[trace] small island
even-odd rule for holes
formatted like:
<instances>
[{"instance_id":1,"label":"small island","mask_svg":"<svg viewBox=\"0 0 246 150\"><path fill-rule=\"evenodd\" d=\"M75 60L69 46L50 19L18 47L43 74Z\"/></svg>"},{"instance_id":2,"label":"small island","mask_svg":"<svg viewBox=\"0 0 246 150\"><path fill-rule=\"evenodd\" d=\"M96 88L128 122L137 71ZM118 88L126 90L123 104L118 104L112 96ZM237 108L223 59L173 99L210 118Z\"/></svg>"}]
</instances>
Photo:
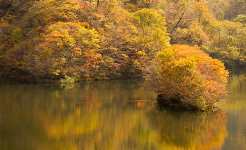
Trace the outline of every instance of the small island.
<instances>
[{"instance_id":1,"label":"small island","mask_svg":"<svg viewBox=\"0 0 246 150\"><path fill-rule=\"evenodd\" d=\"M214 110L216 103L224 99L227 95L226 88L227 82L228 72L225 68L222 62L216 59L213 59L206 54L197 47L191 47L184 45L175 45L168 48L159 53L156 57L156 61L153 62L149 67L149 73L146 74L147 81L147 85L155 90L158 94L157 99L159 103L175 109L195 110L206 111L210 110Z\"/></svg>"}]
</instances>

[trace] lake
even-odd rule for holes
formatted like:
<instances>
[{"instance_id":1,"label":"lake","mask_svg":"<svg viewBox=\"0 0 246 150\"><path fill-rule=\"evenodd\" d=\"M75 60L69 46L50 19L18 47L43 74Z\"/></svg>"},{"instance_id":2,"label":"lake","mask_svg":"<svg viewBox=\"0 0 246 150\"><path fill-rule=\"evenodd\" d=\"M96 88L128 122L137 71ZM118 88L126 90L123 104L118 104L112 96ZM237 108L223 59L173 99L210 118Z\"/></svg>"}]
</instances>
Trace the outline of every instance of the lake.
<instances>
[{"instance_id":1,"label":"lake","mask_svg":"<svg viewBox=\"0 0 246 150\"><path fill-rule=\"evenodd\" d=\"M174 111L166 109L159 108L156 101L151 101L156 98L156 94L143 86L143 81L139 80L105 81L100 81L81 83L71 86L3 83L0 86L0 150L180 150L184 149L195 150L207 150L211 149L218 150L242 150L246 148L246 76L242 75L231 75L228 87L229 94L227 100L222 106L222 112L212 113Z\"/></svg>"}]
</instances>

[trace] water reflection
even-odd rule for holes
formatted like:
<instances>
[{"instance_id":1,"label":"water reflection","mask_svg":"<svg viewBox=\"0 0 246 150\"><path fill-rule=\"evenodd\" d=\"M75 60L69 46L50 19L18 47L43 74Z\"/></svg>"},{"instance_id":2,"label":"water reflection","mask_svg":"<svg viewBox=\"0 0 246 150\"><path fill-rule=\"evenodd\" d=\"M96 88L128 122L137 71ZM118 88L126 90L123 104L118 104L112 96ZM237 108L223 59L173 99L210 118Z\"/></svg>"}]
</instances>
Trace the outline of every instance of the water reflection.
<instances>
[{"instance_id":1,"label":"water reflection","mask_svg":"<svg viewBox=\"0 0 246 150\"><path fill-rule=\"evenodd\" d=\"M79 84L69 88L65 87L46 85L4 85L0 86L0 149L3 150L92 150L121 150L125 149L130 150L134 149L139 150L182 149L220 149L227 135L226 124L227 120L224 113L209 114L201 113L202 114L176 112L165 110L159 110L156 103L152 101L144 101L155 99L156 94L149 91L141 85L141 81L132 80L128 81L108 81Z\"/></svg>"},{"instance_id":2,"label":"water reflection","mask_svg":"<svg viewBox=\"0 0 246 150\"><path fill-rule=\"evenodd\" d=\"M227 119L226 118L225 113L221 112L215 113L205 113L183 112L176 112L165 110L161 111L163 112L158 112L151 114L150 118L153 123L157 133L159 133L158 143L167 149L192 149L196 150L221 149L224 142L225 137L227 137L226 123Z\"/></svg>"},{"instance_id":3,"label":"water reflection","mask_svg":"<svg viewBox=\"0 0 246 150\"><path fill-rule=\"evenodd\" d=\"M245 149L246 147L246 75L244 74L236 74L230 76L228 90L229 91L228 102L225 103L225 109L228 120L227 127L228 133L229 135L227 139L226 137L225 143L222 148L227 150L234 149Z\"/></svg>"}]
</instances>

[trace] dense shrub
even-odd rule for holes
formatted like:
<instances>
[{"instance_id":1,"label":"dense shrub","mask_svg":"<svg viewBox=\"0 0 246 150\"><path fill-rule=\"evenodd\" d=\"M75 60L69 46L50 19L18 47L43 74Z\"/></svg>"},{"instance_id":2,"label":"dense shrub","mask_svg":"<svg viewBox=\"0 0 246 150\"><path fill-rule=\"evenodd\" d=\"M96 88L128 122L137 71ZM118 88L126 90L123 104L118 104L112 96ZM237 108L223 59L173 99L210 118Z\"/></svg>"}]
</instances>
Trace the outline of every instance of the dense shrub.
<instances>
[{"instance_id":1,"label":"dense shrub","mask_svg":"<svg viewBox=\"0 0 246 150\"><path fill-rule=\"evenodd\" d=\"M175 45L166 49L165 49L157 55L155 63L152 64L157 67L150 66L147 70L148 70L148 74L146 74L147 81L147 85L155 89L158 93L158 101L166 104L173 107L181 107L185 109L206 110L213 109L215 103L226 97L226 88L228 72L225 69L224 65L219 60L213 59L206 54L197 47L191 47L184 45Z\"/></svg>"}]
</instances>

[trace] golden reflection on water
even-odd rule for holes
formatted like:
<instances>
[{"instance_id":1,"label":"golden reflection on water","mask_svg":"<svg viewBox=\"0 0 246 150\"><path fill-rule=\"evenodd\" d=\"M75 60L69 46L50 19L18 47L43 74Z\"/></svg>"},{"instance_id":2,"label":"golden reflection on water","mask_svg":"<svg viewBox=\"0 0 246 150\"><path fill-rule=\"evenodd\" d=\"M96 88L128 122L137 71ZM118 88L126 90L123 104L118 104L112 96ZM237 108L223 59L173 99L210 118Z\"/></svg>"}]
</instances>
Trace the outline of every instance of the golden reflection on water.
<instances>
[{"instance_id":1,"label":"golden reflection on water","mask_svg":"<svg viewBox=\"0 0 246 150\"><path fill-rule=\"evenodd\" d=\"M225 107L224 109L226 112L228 120L227 123L227 127L229 136L228 137L225 142L225 149L246 149L246 75L244 74L235 74L230 76L229 81L228 91L229 91L227 102L225 103Z\"/></svg>"},{"instance_id":2,"label":"golden reflection on water","mask_svg":"<svg viewBox=\"0 0 246 150\"><path fill-rule=\"evenodd\" d=\"M178 112L167 110L160 110L155 101L145 101L155 99L155 93L149 91L145 88L137 81L108 81L79 84L72 88L62 88L58 86L40 85L4 85L0 87L0 109L0 150L14 150L18 149L29 150L127 150L163 150L202 149L221 149L227 134L226 125L227 121L226 116L223 112L217 113L208 113Z\"/></svg>"}]
</instances>

